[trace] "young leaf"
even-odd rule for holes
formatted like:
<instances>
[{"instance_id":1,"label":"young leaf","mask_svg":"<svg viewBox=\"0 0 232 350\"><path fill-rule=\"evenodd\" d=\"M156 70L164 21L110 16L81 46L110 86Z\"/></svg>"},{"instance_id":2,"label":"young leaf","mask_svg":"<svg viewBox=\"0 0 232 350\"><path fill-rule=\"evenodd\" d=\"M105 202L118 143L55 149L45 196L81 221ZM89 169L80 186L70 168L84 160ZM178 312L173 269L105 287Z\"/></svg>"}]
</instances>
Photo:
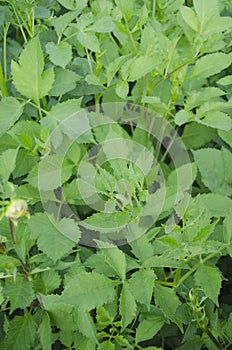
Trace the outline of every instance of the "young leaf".
<instances>
[{"instance_id":1,"label":"young leaf","mask_svg":"<svg viewBox=\"0 0 232 350\"><path fill-rule=\"evenodd\" d=\"M132 296L129 285L130 284L124 283L122 289L120 297L120 311L122 319L122 328L125 329L127 325L129 325L132 321L136 314L136 303L133 296Z\"/></svg>"},{"instance_id":2,"label":"young leaf","mask_svg":"<svg viewBox=\"0 0 232 350\"><path fill-rule=\"evenodd\" d=\"M197 287L199 287L203 289L205 295L208 297L218 306L218 297L220 292L222 281L222 277L221 272L219 272L218 268L209 266L201 265L197 270L194 276L195 283Z\"/></svg>"},{"instance_id":3,"label":"young leaf","mask_svg":"<svg viewBox=\"0 0 232 350\"><path fill-rule=\"evenodd\" d=\"M13 61L11 65L12 72L13 82L17 90L23 95L33 100L38 104L40 99L47 94L51 88L54 81L54 73L52 68L44 71L44 62L42 50L40 44L39 37L34 37L36 38L31 39L20 56L19 60L19 64Z\"/></svg>"},{"instance_id":4,"label":"young leaf","mask_svg":"<svg viewBox=\"0 0 232 350\"><path fill-rule=\"evenodd\" d=\"M40 342L42 346L43 350L50 350L52 345L52 333L51 328L49 315L46 311L43 315L42 321L39 326L38 331L40 338Z\"/></svg>"},{"instance_id":5,"label":"young leaf","mask_svg":"<svg viewBox=\"0 0 232 350\"><path fill-rule=\"evenodd\" d=\"M5 97L1 99L0 104L0 136L1 136L18 120L21 115L23 111L23 108L21 104L13 97Z\"/></svg>"}]
</instances>

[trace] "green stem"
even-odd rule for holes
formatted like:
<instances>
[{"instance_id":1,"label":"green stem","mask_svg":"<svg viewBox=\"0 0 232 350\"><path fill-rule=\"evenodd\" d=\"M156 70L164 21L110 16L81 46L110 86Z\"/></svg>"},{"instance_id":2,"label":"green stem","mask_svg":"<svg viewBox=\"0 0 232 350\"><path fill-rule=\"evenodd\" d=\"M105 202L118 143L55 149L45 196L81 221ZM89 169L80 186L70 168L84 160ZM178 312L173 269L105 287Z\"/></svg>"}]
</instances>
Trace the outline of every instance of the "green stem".
<instances>
[{"instance_id":1,"label":"green stem","mask_svg":"<svg viewBox=\"0 0 232 350\"><path fill-rule=\"evenodd\" d=\"M9 223L11 236L13 244L15 244L16 243L14 229L14 224L12 220L10 219L9 218Z\"/></svg>"},{"instance_id":2,"label":"green stem","mask_svg":"<svg viewBox=\"0 0 232 350\"><path fill-rule=\"evenodd\" d=\"M0 63L0 85L1 93L3 97L7 97L8 96L8 92L5 79L3 74L1 62Z\"/></svg>"},{"instance_id":3,"label":"green stem","mask_svg":"<svg viewBox=\"0 0 232 350\"><path fill-rule=\"evenodd\" d=\"M217 253L212 253L210 254L205 258L201 261L200 261L196 264L194 265L192 269L191 269L179 279L179 281L177 285L174 286L177 287L178 287L189 277L202 265L207 261L211 259L217 255L219 254ZM224 247L223 248L224 250Z\"/></svg>"},{"instance_id":4,"label":"green stem","mask_svg":"<svg viewBox=\"0 0 232 350\"><path fill-rule=\"evenodd\" d=\"M205 324L203 325L199 325L202 330L210 339L216 347L216 348L220 350L224 350L224 348L214 336Z\"/></svg>"},{"instance_id":5,"label":"green stem","mask_svg":"<svg viewBox=\"0 0 232 350\"><path fill-rule=\"evenodd\" d=\"M126 26L127 32L132 43L135 53L136 53L138 52L136 44L132 34L129 27L128 22L125 16L124 17L124 18Z\"/></svg>"},{"instance_id":6,"label":"green stem","mask_svg":"<svg viewBox=\"0 0 232 350\"><path fill-rule=\"evenodd\" d=\"M7 22L6 26L3 26L3 58L4 74L4 78L6 82L7 80L7 34L10 24L8 23Z\"/></svg>"},{"instance_id":7,"label":"green stem","mask_svg":"<svg viewBox=\"0 0 232 350\"><path fill-rule=\"evenodd\" d=\"M156 0L153 0L152 9L152 18L155 19L156 3Z\"/></svg>"}]
</instances>

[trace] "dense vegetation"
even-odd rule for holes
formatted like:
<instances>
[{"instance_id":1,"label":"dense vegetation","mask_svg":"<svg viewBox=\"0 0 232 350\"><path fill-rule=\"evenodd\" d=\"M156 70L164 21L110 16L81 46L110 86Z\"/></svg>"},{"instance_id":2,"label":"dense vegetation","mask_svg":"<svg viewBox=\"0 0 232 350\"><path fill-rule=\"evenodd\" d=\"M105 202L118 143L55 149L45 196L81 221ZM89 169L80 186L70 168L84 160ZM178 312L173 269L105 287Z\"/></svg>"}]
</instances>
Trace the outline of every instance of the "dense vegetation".
<instances>
[{"instance_id":1,"label":"dense vegetation","mask_svg":"<svg viewBox=\"0 0 232 350\"><path fill-rule=\"evenodd\" d=\"M0 348L9 350L70 349L82 350L157 349L199 350L232 349L232 228L232 41L232 4L230 0L17 0L0 0L0 206Z\"/></svg>"}]
</instances>

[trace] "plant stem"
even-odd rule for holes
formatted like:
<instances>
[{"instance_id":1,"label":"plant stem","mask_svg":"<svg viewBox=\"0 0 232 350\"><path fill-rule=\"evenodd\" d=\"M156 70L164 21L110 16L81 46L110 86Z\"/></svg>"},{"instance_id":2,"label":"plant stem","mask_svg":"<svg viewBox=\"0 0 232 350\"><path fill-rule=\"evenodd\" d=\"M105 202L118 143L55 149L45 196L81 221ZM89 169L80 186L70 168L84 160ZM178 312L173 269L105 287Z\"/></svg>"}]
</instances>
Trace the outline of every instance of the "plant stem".
<instances>
[{"instance_id":1,"label":"plant stem","mask_svg":"<svg viewBox=\"0 0 232 350\"><path fill-rule=\"evenodd\" d=\"M205 332L205 333L210 339L216 347L216 348L220 350L224 350L224 348L214 336L205 324L203 325L199 325L203 332Z\"/></svg>"},{"instance_id":2,"label":"plant stem","mask_svg":"<svg viewBox=\"0 0 232 350\"><path fill-rule=\"evenodd\" d=\"M192 273L194 273L198 268L199 267L205 263L207 261L211 259L217 255L218 255L218 251L217 253L212 253L210 254L205 258L201 261L200 261L196 264L195 264L191 270L190 270L180 278L178 284L174 286L176 287L179 287L186 279L192 275Z\"/></svg>"},{"instance_id":3,"label":"plant stem","mask_svg":"<svg viewBox=\"0 0 232 350\"><path fill-rule=\"evenodd\" d=\"M16 242L15 238L14 225L13 221L10 219L9 218L9 223L11 236L13 244L17 243Z\"/></svg>"},{"instance_id":4,"label":"plant stem","mask_svg":"<svg viewBox=\"0 0 232 350\"><path fill-rule=\"evenodd\" d=\"M7 33L10 25L8 22L5 27L4 25L3 28L3 61L4 73L4 77L6 83L7 80Z\"/></svg>"},{"instance_id":5,"label":"plant stem","mask_svg":"<svg viewBox=\"0 0 232 350\"><path fill-rule=\"evenodd\" d=\"M5 79L3 74L1 62L0 63L0 85L1 93L3 97L7 97L8 96L8 92Z\"/></svg>"}]
</instances>

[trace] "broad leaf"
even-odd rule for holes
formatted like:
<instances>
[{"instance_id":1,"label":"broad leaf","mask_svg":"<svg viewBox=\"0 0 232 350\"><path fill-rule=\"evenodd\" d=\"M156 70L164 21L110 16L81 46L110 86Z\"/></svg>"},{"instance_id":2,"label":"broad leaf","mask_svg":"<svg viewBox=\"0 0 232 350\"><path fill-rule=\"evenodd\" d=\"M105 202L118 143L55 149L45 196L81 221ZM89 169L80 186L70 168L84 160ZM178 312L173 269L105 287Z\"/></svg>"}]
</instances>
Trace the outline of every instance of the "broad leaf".
<instances>
[{"instance_id":1,"label":"broad leaf","mask_svg":"<svg viewBox=\"0 0 232 350\"><path fill-rule=\"evenodd\" d=\"M138 302L145 305L149 311L154 286L154 282L157 277L151 269L142 269L134 273L129 281L129 285L131 293Z\"/></svg>"},{"instance_id":2,"label":"broad leaf","mask_svg":"<svg viewBox=\"0 0 232 350\"><path fill-rule=\"evenodd\" d=\"M154 337L164 324L165 323L163 318L158 316L152 316L142 321L138 326L136 330L136 343L137 343L148 340Z\"/></svg>"},{"instance_id":3,"label":"broad leaf","mask_svg":"<svg viewBox=\"0 0 232 350\"><path fill-rule=\"evenodd\" d=\"M11 280L7 281L6 285L4 289L4 293L6 297L9 297L10 301L10 314L11 314L18 308L25 309L23 308L29 307L31 303L35 297L31 282L22 278L18 277L16 281Z\"/></svg>"},{"instance_id":4,"label":"broad leaf","mask_svg":"<svg viewBox=\"0 0 232 350\"><path fill-rule=\"evenodd\" d=\"M43 350L50 350L52 345L52 333L50 321L49 315L46 313L44 313L43 316L42 321L39 326L38 330L40 338L40 342L42 346Z\"/></svg>"},{"instance_id":5,"label":"broad leaf","mask_svg":"<svg viewBox=\"0 0 232 350\"><path fill-rule=\"evenodd\" d=\"M122 319L122 327L123 329L131 323L134 318L136 314L136 303L130 289L129 285L126 283L124 283L122 288L120 298L120 304L119 309L120 307L120 312Z\"/></svg>"},{"instance_id":6,"label":"broad leaf","mask_svg":"<svg viewBox=\"0 0 232 350\"><path fill-rule=\"evenodd\" d=\"M16 160L18 152L18 149L9 149L5 151L0 155L0 175L4 181L7 181L14 170L16 165Z\"/></svg>"},{"instance_id":7,"label":"broad leaf","mask_svg":"<svg viewBox=\"0 0 232 350\"><path fill-rule=\"evenodd\" d=\"M66 42L61 42L60 44L56 45L56 44L52 42L48 42L46 46L46 50L49 55L49 57L51 61L54 65L59 66L65 68L67 64L71 61L72 57L72 46Z\"/></svg>"},{"instance_id":8,"label":"broad leaf","mask_svg":"<svg viewBox=\"0 0 232 350\"><path fill-rule=\"evenodd\" d=\"M232 167L232 156L230 152L224 148L220 151L216 149L209 148L205 149L198 150L193 152L195 160L198 166L202 176L202 180L204 183L212 192L230 196L232 193L232 183L231 179Z\"/></svg>"},{"instance_id":9,"label":"broad leaf","mask_svg":"<svg viewBox=\"0 0 232 350\"><path fill-rule=\"evenodd\" d=\"M50 221L47 215L42 213L38 213L32 217L28 224L31 231L31 236L33 239L37 239L37 243L39 248L40 249L51 258L54 262L61 258L71 251L72 247L76 244L68 238L69 232L69 224L73 221L70 219L63 219L67 225L67 236L63 235L65 234L62 220L59 222L55 221L56 226ZM80 232L76 226L76 232L78 238ZM62 229L59 231L59 225L62 225ZM70 229L73 231L73 224ZM71 222L67 221L65 220L71 220Z\"/></svg>"},{"instance_id":10,"label":"broad leaf","mask_svg":"<svg viewBox=\"0 0 232 350\"><path fill-rule=\"evenodd\" d=\"M84 273L77 274L76 277L69 281L64 290L60 298L61 302L75 306L83 310L89 311L95 308L103 305L114 300L115 296L114 284L111 280L104 276L97 273L92 273L82 272Z\"/></svg>"},{"instance_id":11,"label":"broad leaf","mask_svg":"<svg viewBox=\"0 0 232 350\"><path fill-rule=\"evenodd\" d=\"M203 290L205 295L208 297L218 306L218 297L220 292L222 281L222 276L218 269L219 268L208 266L203 265L199 267L194 276L195 283L197 287L199 287Z\"/></svg>"},{"instance_id":12,"label":"broad leaf","mask_svg":"<svg viewBox=\"0 0 232 350\"><path fill-rule=\"evenodd\" d=\"M231 64L232 58L231 56L224 53L212 53L214 54L209 54L204 56L197 60L197 61L189 78L189 79L198 78L206 78L216 74L220 72Z\"/></svg>"},{"instance_id":13,"label":"broad leaf","mask_svg":"<svg viewBox=\"0 0 232 350\"><path fill-rule=\"evenodd\" d=\"M0 136L4 134L19 118L23 112L23 108L21 104L13 97L4 97L0 102Z\"/></svg>"},{"instance_id":14,"label":"broad leaf","mask_svg":"<svg viewBox=\"0 0 232 350\"><path fill-rule=\"evenodd\" d=\"M159 307L166 317L167 317L171 320L179 325L179 322L176 316L176 311L178 307L181 303L179 299L174 290L174 289L157 284L155 284L154 292L155 294L155 302L158 307Z\"/></svg>"},{"instance_id":15,"label":"broad leaf","mask_svg":"<svg viewBox=\"0 0 232 350\"><path fill-rule=\"evenodd\" d=\"M10 323L9 329L6 341L8 350L29 350L33 348L34 347L33 345L35 340L36 334L36 325L31 314L29 314L25 316L15 316L13 320Z\"/></svg>"},{"instance_id":16,"label":"broad leaf","mask_svg":"<svg viewBox=\"0 0 232 350\"><path fill-rule=\"evenodd\" d=\"M42 50L40 44L39 37L34 37L36 38L31 39L20 56L19 60L19 64L13 61L11 65L13 80L14 85L21 94L33 100L38 104L40 99L47 94L51 88L54 81L54 73L52 68L44 71L44 62Z\"/></svg>"},{"instance_id":17,"label":"broad leaf","mask_svg":"<svg viewBox=\"0 0 232 350\"><path fill-rule=\"evenodd\" d=\"M104 257L106 262L114 269L120 278L124 281L126 276L126 260L125 255L119 248L110 246L109 247L105 247L101 249L101 253L102 253Z\"/></svg>"},{"instance_id":18,"label":"broad leaf","mask_svg":"<svg viewBox=\"0 0 232 350\"><path fill-rule=\"evenodd\" d=\"M80 310L77 311L76 315L78 328L81 333L86 337L92 339L97 343L96 332L95 324L94 324L93 320L90 315L88 311L80 309Z\"/></svg>"}]
</instances>

